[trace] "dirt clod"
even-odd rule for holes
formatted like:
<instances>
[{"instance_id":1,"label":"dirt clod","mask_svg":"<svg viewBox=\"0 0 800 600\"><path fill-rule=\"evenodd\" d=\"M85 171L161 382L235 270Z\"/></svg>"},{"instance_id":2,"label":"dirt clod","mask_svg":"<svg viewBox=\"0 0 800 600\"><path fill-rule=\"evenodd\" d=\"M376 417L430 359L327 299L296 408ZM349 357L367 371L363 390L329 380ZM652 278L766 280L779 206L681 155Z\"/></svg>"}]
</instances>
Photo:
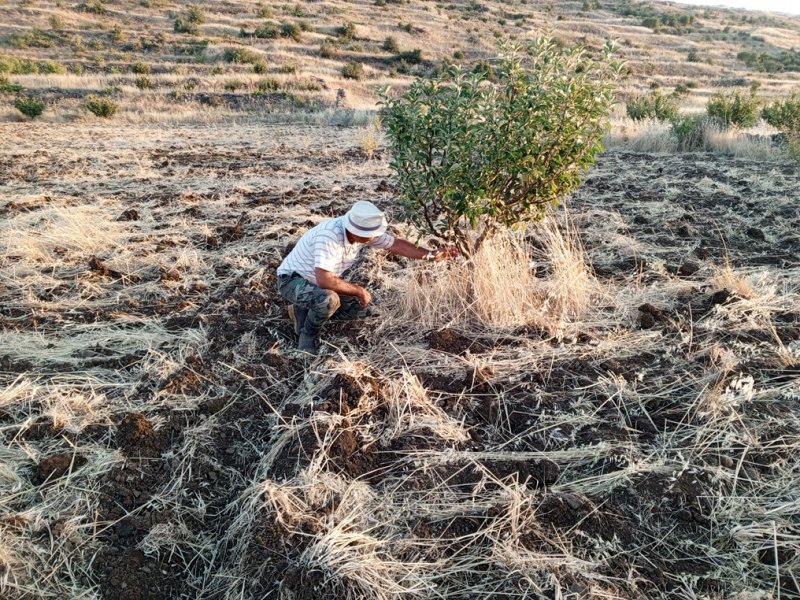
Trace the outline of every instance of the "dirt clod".
<instances>
[{"instance_id":1,"label":"dirt clod","mask_svg":"<svg viewBox=\"0 0 800 600\"><path fill-rule=\"evenodd\" d=\"M150 456L160 454L161 447L161 443L153 429L152 425L145 415L138 413L127 413L118 425L116 439L118 447L127 454L132 455L138 454Z\"/></svg>"},{"instance_id":2,"label":"dirt clod","mask_svg":"<svg viewBox=\"0 0 800 600\"><path fill-rule=\"evenodd\" d=\"M82 455L70 453L64 453L45 458L38 464L36 473L39 484L48 481L52 481L70 473L86 463L86 458Z\"/></svg>"}]
</instances>

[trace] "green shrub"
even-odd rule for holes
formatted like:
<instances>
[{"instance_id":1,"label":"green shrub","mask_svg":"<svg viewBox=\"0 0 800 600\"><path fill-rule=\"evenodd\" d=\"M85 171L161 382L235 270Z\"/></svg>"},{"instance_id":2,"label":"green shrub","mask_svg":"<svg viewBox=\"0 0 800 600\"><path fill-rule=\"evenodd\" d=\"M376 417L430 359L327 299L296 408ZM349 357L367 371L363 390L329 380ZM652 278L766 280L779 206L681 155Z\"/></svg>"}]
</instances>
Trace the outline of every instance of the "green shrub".
<instances>
[{"instance_id":1,"label":"green shrub","mask_svg":"<svg viewBox=\"0 0 800 600\"><path fill-rule=\"evenodd\" d=\"M46 60L38 63L38 70L40 74L63 74L67 72L66 66L60 64L53 61Z\"/></svg>"},{"instance_id":2,"label":"green shrub","mask_svg":"<svg viewBox=\"0 0 800 600\"><path fill-rule=\"evenodd\" d=\"M704 114L694 115L681 115L674 118L671 123L671 132L676 137L678 144L678 149L686 151L695 150L703 147L705 140L706 131L712 127L719 129L721 128L719 121Z\"/></svg>"},{"instance_id":3,"label":"green shrub","mask_svg":"<svg viewBox=\"0 0 800 600\"><path fill-rule=\"evenodd\" d=\"M283 74L296 74L299 72L299 68L295 65L287 64L278 66L277 72Z\"/></svg>"},{"instance_id":4,"label":"green shrub","mask_svg":"<svg viewBox=\"0 0 800 600\"><path fill-rule=\"evenodd\" d=\"M148 64L141 62L135 62L131 67L131 71L136 74L150 74L150 68Z\"/></svg>"},{"instance_id":5,"label":"green shrub","mask_svg":"<svg viewBox=\"0 0 800 600\"><path fill-rule=\"evenodd\" d=\"M382 45L383 50L389 52L394 53L398 53L400 49L399 50L399 45L396 39L392 36L387 36Z\"/></svg>"},{"instance_id":6,"label":"green shrub","mask_svg":"<svg viewBox=\"0 0 800 600\"><path fill-rule=\"evenodd\" d=\"M37 61L25 58L7 57L0 57L0 73L5 73L13 75L32 74L61 74L67 71L65 66L51 61Z\"/></svg>"},{"instance_id":7,"label":"green shrub","mask_svg":"<svg viewBox=\"0 0 800 600\"><path fill-rule=\"evenodd\" d=\"M239 80L230 80L225 82L223 86L226 91L234 92L243 87L244 87L244 83Z\"/></svg>"},{"instance_id":8,"label":"green shrub","mask_svg":"<svg viewBox=\"0 0 800 600\"><path fill-rule=\"evenodd\" d=\"M11 83L7 76L3 75L0 75L0 93L16 93L22 91L23 87L18 84Z\"/></svg>"},{"instance_id":9,"label":"green shrub","mask_svg":"<svg viewBox=\"0 0 800 600\"><path fill-rule=\"evenodd\" d=\"M278 79L272 77L263 79L256 84L256 89L261 93L278 91L282 85Z\"/></svg>"},{"instance_id":10,"label":"green shrub","mask_svg":"<svg viewBox=\"0 0 800 600\"><path fill-rule=\"evenodd\" d=\"M50 48L54 46L59 39L58 35L45 33L39 29L35 28L23 34L14 34L8 37L9 44L16 48L29 48L33 47L42 48Z\"/></svg>"},{"instance_id":11,"label":"green shrub","mask_svg":"<svg viewBox=\"0 0 800 600\"><path fill-rule=\"evenodd\" d=\"M302 31L299 25L290 23L285 23L281 25L281 33L282 37L287 37L292 39L297 42L300 42L302 39Z\"/></svg>"},{"instance_id":12,"label":"green shrub","mask_svg":"<svg viewBox=\"0 0 800 600\"><path fill-rule=\"evenodd\" d=\"M261 60L251 63L253 64L253 72L257 74L264 74L268 72L269 68L268 64L265 60L261 59Z\"/></svg>"},{"instance_id":13,"label":"green shrub","mask_svg":"<svg viewBox=\"0 0 800 600\"><path fill-rule=\"evenodd\" d=\"M279 37L280 33L279 29L273 25L265 25L255 29L255 30L252 34L248 34L243 29L241 33L242 37L250 36L263 39L274 39Z\"/></svg>"},{"instance_id":14,"label":"green shrub","mask_svg":"<svg viewBox=\"0 0 800 600\"><path fill-rule=\"evenodd\" d=\"M343 25L337 28L337 36L344 40L350 41L355 37L356 33L356 28L354 24L350 22L348 22Z\"/></svg>"},{"instance_id":15,"label":"green shrub","mask_svg":"<svg viewBox=\"0 0 800 600\"><path fill-rule=\"evenodd\" d=\"M334 42L329 38L325 38L322 43L320 49L320 56L323 58L332 58L336 56L339 52L338 48Z\"/></svg>"},{"instance_id":16,"label":"green shrub","mask_svg":"<svg viewBox=\"0 0 800 600\"><path fill-rule=\"evenodd\" d=\"M752 92L746 95L738 91L726 92L717 92L708 102L706 108L709 116L718 118L724 127L751 127L757 123L760 115L760 101Z\"/></svg>"},{"instance_id":17,"label":"green shrub","mask_svg":"<svg viewBox=\"0 0 800 600\"><path fill-rule=\"evenodd\" d=\"M362 64L357 62L349 62L343 66L341 72L343 77L350 79L358 80L362 80L365 74Z\"/></svg>"},{"instance_id":18,"label":"green shrub","mask_svg":"<svg viewBox=\"0 0 800 600\"><path fill-rule=\"evenodd\" d=\"M45 108L45 103L40 99L31 96L24 98L18 98L14 103L15 108L25 115L33 119L34 119L42 114Z\"/></svg>"},{"instance_id":19,"label":"green shrub","mask_svg":"<svg viewBox=\"0 0 800 600\"><path fill-rule=\"evenodd\" d=\"M105 98L89 98L86 103L86 108L96 116L104 118L108 118L114 115L118 109L118 105L112 100Z\"/></svg>"},{"instance_id":20,"label":"green shrub","mask_svg":"<svg viewBox=\"0 0 800 600\"><path fill-rule=\"evenodd\" d=\"M621 67L612 60L613 46L608 43L601 59L594 60L581 48L560 48L549 38L539 38L529 43L526 56L517 45L502 43L497 84L490 84L482 73L470 74L455 66L434 78L418 78L404 95L392 99L386 89L381 92L381 117L392 153L391 166L398 183L405 216L425 232L442 238L455 240L461 253L469 255L499 229L542 218L548 209L580 185L582 175L602 149L602 140L608 128L608 116L614 103L613 88Z\"/></svg>"},{"instance_id":21,"label":"green shrub","mask_svg":"<svg viewBox=\"0 0 800 600\"><path fill-rule=\"evenodd\" d=\"M241 47L237 47L235 48L226 48L223 52L222 57L225 62L243 64L257 64L265 61L262 55L254 51Z\"/></svg>"},{"instance_id":22,"label":"green shrub","mask_svg":"<svg viewBox=\"0 0 800 600\"><path fill-rule=\"evenodd\" d=\"M794 50L789 51L783 51L776 54L772 54L764 52L758 53L744 51L737 53L737 59L743 62L750 68L758 71L772 73L787 71L800 71L800 52Z\"/></svg>"},{"instance_id":23,"label":"green shrub","mask_svg":"<svg viewBox=\"0 0 800 600\"><path fill-rule=\"evenodd\" d=\"M686 84L681 83L676 86L674 90L673 95L680 97L688 95L691 92Z\"/></svg>"},{"instance_id":24,"label":"green shrub","mask_svg":"<svg viewBox=\"0 0 800 600\"><path fill-rule=\"evenodd\" d=\"M800 93L795 93L785 100L778 100L769 105L764 107L762 111L762 116L767 123L784 133L791 138L800 138Z\"/></svg>"},{"instance_id":25,"label":"green shrub","mask_svg":"<svg viewBox=\"0 0 800 600\"><path fill-rule=\"evenodd\" d=\"M143 75L135 79L135 83L136 87L141 90L147 90L154 89L155 85L151 78Z\"/></svg>"},{"instance_id":26,"label":"green shrub","mask_svg":"<svg viewBox=\"0 0 800 600\"><path fill-rule=\"evenodd\" d=\"M405 62L409 64L419 64L422 60L422 51L419 49L415 49L413 50L400 52L395 58L397 60Z\"/></svg>"},{"instance_id":27,"label":"green shrub","mask_svg":"<svg viewBox=\"0 0 800 600\"><path fill-rule=\"evenodd\" d=\"M460 60L464 59L465 55L463 51L459 50L455 50L453 54L453 58L456 60Z\"/></svg>"},{"instance_id":28,"label":"green shrub","mask_svg":"<svg viewBox=\"0 0 800 600\"><path fill-rule=\"evenodd\" d=\"M197 34L199 30L196 23L189 21L188 19L176 18L173 26L174 32L178 33Z\"/></svg>"},{"instance_id":29,"label":"green shrub","mask_svg":"<svg viewBox=\"0 0 800 600\"><path fill-rule=\"evenodd\" d=\"M105 14L107 10L102 0L87 0L89 1L83 2L76 6L76 9L80 11L97 14Z\"/></svg>"},{"instance_id":30,"label":"green shrub","mask_svg":"<svg viewBox=\"0 0 800 600\"><path fill-rule=\"evenodd\" d=\"M189 6L187 11L187 15L186 19L189 23L200 24L205 23L206 19L205 15L202 10L198 7L194 6Z\"/></svg>"},{"instance_id":31,"label":"green shrub","mask_svg":"<svg viewBox=\"0 0 800 600\"><path fill-rule=\"evenodd\" d=\"M653 119L664 121L671 121L678 116L678 106L673 98L662 94L658 90L648 94L635 96L626 102L626 111L629 117L634 120Z\"/></svg>"}]
</instances>

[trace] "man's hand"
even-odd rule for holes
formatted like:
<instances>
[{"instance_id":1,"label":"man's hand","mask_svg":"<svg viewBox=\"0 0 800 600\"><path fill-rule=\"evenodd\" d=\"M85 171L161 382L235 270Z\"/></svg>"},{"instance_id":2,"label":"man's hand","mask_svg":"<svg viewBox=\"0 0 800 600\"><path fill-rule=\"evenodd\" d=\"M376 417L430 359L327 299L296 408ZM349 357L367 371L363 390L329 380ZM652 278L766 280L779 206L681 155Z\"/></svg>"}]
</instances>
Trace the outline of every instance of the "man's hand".
<instances>
[{"instance_id":1,"label":"man's hand","mask_svg":"<svg viewBox=\"0 0 800 600\"><path fill-rule=\"evenodd\" d=\"M449 246L437 250L434 255L432 259L433 261L438 262L444 260L450 260L455 258L458 254L458 250L453 246Z\"/></svg>"},{"instance_id":2,"label":"man's hand","mask_svg":"<svg viewBox=\"0 0 800 600\"><path fill-rule=\"evenodd\" d=\"M362 308L364 308L370 304L372 300L372 294L367 290L361 287L361 293L357 297Z\"/></svg>"}]
</instances>

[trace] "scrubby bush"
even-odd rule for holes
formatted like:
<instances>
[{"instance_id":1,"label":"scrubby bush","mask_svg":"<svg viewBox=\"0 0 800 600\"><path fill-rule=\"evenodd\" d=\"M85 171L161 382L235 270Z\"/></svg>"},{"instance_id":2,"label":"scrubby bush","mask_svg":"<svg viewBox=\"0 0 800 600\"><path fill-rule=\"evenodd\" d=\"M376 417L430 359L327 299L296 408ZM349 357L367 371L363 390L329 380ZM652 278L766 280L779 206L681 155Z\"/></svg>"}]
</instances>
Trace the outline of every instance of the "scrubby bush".
<instances>
[{"instance_id":1,"label":"scrubby bush","mask_svg":"<svg viewBox=\"0 0 800 600\"><path fill-rule=\"evenodd\" d=\"M78 4L75 8L80 11L97 14L104 14L108 11L102 0L90 0Z\"/></svg>"},{"instance_id":2,"label":"scrubby bush","mask_svg":"<svg viewBox=\"0 0 800 600\"><path fill-rule=\"evenodd\" d=\"M118 105L112 100L105 98L89 98L86 103L86 107L90 112L99 117L108 118L114 115L118 109Z\"/></svg>"},{"instance_id":3,"label":"scrubby bush","mask_svg":"<svg viewBox=\"0 0 800 600\"><path fill-rule=\"evenodd\" d=\"M31 74L59 74L66 73L66 68L61 64L51 61L36 61L31 59L12 57L0 57L0 73L6 73L14 75Z\"/></svg>"},{"instance_id":4,"label":"scrubby bush","mask_svg":"<svg viewBox=\"0 0 800 600\"><path fill-rule=\"evenodd\" d=\"M337 36L344 40L350 41L355 37L356 33L356 28L354 24L350 22L348 22L343 25L337 28Z\"/></svg>"},{"instance_id":5,"label":"scrubby bush","mask_svg":"<svg viewBox=\"0 0 800 600\"><path fill-rule=\"evenodd\" d=\"M299 25L290 23L285 23L281 25L281 36L290 38L297 42L302 41L302 30Z\"/></svg>"},{"instance_id":6,"label":"scrubby bush","mask_svg":"<svg viewBox=\"0 0 800 600\"><path fill-rule=\"evenodd\" d=\"M199 30L196 23L190 21L179 17L175 19L173 27L174 32L178 33L197 34Z\"/></svg>"},{"instance_id":7,"label":"scrubby bush","mask_svg":"<svg viewBox=\"0 0 800 600\"><path fill-rule=\"evenodd\" d=\"M135 62L131 67L131 71L136 74L150 74L150 67L146 63L140 62Z\"/></svg>"},{"instance_id":8,"label":"scrubby bush","mask_svg":"<svg viewBox=\"0 0 800 600\"><path fill-rule=\"evenodd\" d=\"M28 97L24 98L18 98L14 103L15 108L25 115L32 119L34 119L42 114L45 108L45 103L40 99L33 97Z\"/></svg>"},{"instance_id":9,"label":"scrubby bush","mask_svg":"<svg viewBox=\"0 0 800 600\"><path fill-rule=\"evenodd\" d=\"M135 79L135 83L136 87L141 90L149 90L155 87L154 83L150 77L146 76L141 76Z\"/></svg>"},{"instance_id":10,"label":"scrubby bush","mask_svg":"<svg viewBox=\"0 0 800 600\"><path fill-rule=\"evenodd\" d=\"M422 60L422 51L419 49L415 49L413 50L400 52L396 57L396 60L404 62L410 64L419 64Z\"/></svg>"},{"instance_id":11,"label":"scrubby bush","mask_svg":"<svg viewBox=\"0 0 800 600\"><path fill-rule=\"evenodd\" d=\"M783 51L776 54L772 54L764 52L758 53L744 51L737 53L737 59L743 62L750 68L758 71L772 73L787 71L800 71L800 52L794 50L790 51Z\"/></svg>"},{"instance_id":12,"label":"scrubby bush","mask_svg":"<svg viewBox=\"0 0 800 600\"><path fill-rule=\"evenodd\" d=\"M738 91L732 92L718 92L708 101L706 109L709 116L718 118L725 127L751 127L757 123L760 115L760 101L753 93L745 94Z\"/></svg>"},{"instance_id":13,"label":"scrubby bush","mask_svg":"<svg viewBox=\"0 0 800 600\"><path fill-rule=\"evenodd\" d=\"M199 7L195 6L189 6L187 11L187 15L186 20L191 23L200 24L205 23L206 19L204 12Z\"/></svg>"},{"instance_id":14,"label":"scrubby bush","mask_svg":"<svg viewBox=\"0 0 800 600\"><path fill-rule=\"evenodd\" d=\"M254 51L241 47L234 48L226 48L223 52L222 57L225 62L244 64L257 64L264 61L264 59L262 55Z\"/></svg>"},{"instance_id":15,"label":"scrubby bush","mask_svg":"<svg viewBox=\"0 0 800 600\"><path fill-rule=\"evenodd\" d=\"M392 36L387 36L382 45L383 50L388 52L395 53L399 52L399 45L396 39Z\"/></svg>"},{"instance_id":16,"label":"scrubby bush","mask_svg":"<svg viewBox=\"0 0 800 600\"><path fill-rule=\"evenodd\" d=\"M281 84L278 79L270 77L263 79L256 84L256 88L260 93L273 92L277 91L281 88Z\"/></svg>"},{"instance_id":17,"label":"scrubby bush","mask_svg":"<svg viewBox=\"0 0 800 600\"><path fill-rule=\"evenodd\" d=\"M790 135L800 136L800 93L796 92L786 99L776 101L769 105L764 107L762 111L762 116L767 123L779 130Z\"/></svg>"},{"instance_id":18,"label":"scrubby bush","mask_svg":"<svg viewBox=\"0 0 800 600\"><path fill-rule=\"evenodd\" d=\"M364 70L362 64L357 62L349 62L343 66L341 72L343 77L350 79L359 80L363 79L364 75Z\"/></svg>"},{"instance_id":19,"label":"scrubby bush","mask_svg":"<svg viewBox=\"0 0 800 600\"><path fill-rule=\"evenodd\" d=\"M462 254L471 255L489 238L500 229L543 217L548 209L579 185L584 172L602 149L602 139L608 127L607 117L614 103L613 86L621 67L612 60L613 45L608 45L601 60L594 60L581 48L560 48L549 38L538 38L525 47L502 43L497 84L490 84L482 73L470 74L455 66L434 78L418 78L405 94L392 99L386 89L381 92L381 121L385 126L392 155L391 166L396 176L406 217L427 233L455 241Z\"/></svg>"},{"instance_id":20,"label":"scrubby bush","mask_svg":"<svg viewBox=\"0 0 800 600\"><path fill-rule=\"evenodd\" d=\"M264 25L256 28L252 34L250 34L243 30L239 33L243 37L254 37L264 39L274 39L280 36L280 30L275 25Z\"/></svg>"},{"instance_id":21,"label":"scrubby bush","mask_svg":"<svg viewBox=\"0 0 800 600\"><path fill-rule=\"evenodd\" d=\"M677 140L679 150L688 151L700 149L704 146L707 134L711 130L721 130L722 126L719 120L704 114L696 114L692 115L680 115L673 119L671 123L671 131Z\"/></svg>"},{"instance_id":22,"label":"scrubby bush","mask_svg":"<svg viewBox=\"0 0 800 600\"><path fill-rule=\"evenodd\" d=\"M7 76L0 75L0 93L14 93L19 92L23 89L22 85L11 83Z\"/></svg>"},{"instance_id":23,"label":"scrubby bush","mask_svg":"<svg viewBox=\"0 0 800 600\"><path fill-rule=\"evenodd\" d=\"M673 97L663 95L660 91L655 91L649 94L635 96L628 100L626 104L626 111L629 117L634 120L653 119L664 121L671 121L678 116L678 106Z\"/></svg>"},{"instance_id":24,"label":"scrubby bush","mask_svg":"<svg viewBox=\"0 0 800 600\"><path fill-rule=\"evenodd\" d=\"M332 58L336 56L339 52L338 48L334 42L329 38L325 38L322 43L320 47L320 56L323 58Z\"/></svg>"}]
</instances>

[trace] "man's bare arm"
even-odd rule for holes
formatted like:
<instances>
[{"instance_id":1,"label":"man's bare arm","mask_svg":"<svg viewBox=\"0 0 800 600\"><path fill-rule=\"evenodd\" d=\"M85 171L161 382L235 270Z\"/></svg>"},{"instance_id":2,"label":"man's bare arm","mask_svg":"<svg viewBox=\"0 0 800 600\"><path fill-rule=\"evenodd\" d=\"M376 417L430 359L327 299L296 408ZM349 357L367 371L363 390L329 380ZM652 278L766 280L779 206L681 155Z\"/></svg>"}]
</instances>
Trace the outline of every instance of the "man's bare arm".
<instances>
[{"instance_id":1,"label":"man's bare arm","mask_svg":"<svg viewBox=\"0 0 800 600\"><path fill-rule=\"evenodd\" d=\"M456 253L455 248L446 248L438 250L431 250L419 247L403 239L396 238L392 246L387 249L391 253L410 258L417 259L425 259L428 254L432 253L432 260L437 261L454 257Z\"/></svg>"},{"instance_id":2,"label":"man's bare arm","mask_svg":"<svg viewBox=\"0 0 800 600\"><path fill-rule=\"evenodd\" d=\"M315 276L319 287L337 292L339 294L357 297L364 307L371 301L371 295L367 290L360 286L348 282L338 277L331 272L320 268L315 268Z\"/></svg>"}]
</instances>

